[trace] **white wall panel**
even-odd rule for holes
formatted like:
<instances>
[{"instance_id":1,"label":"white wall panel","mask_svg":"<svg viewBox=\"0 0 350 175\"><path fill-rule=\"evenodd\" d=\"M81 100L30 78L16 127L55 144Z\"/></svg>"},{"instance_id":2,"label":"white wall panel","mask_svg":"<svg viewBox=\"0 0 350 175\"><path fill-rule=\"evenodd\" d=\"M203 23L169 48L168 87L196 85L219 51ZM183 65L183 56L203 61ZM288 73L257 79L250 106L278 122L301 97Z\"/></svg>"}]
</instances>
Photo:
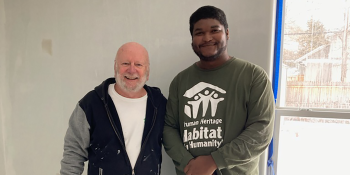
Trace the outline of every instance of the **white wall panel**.
<instances>
[{"instance_id":1,"label":"white wall panel","mask_svg":"<svg viewBox=\"0 0 350 175\"><path fill-rule=\"evenodd\" d=\"M223 0L189 1L183 0L171 1L151 0L147 1L141 0L90 0L0 0L0 116L0 174L13 175L35 174L40 175L58 175L63 149L63 138L68 126L68 120L78 100L89 91L105 79L113 76L113 61L117 50L124 42L135 41L141 43L149 50L151 62L151 71L149 85L160 87L166 97L168 94L168 87L172 79L177 73L190 65L198 59L190 47L191 40L188 21L191 14L200 6L210 4L218 7L224 10L227 16L230 32L230 38L228 48L230 55L251 61L259 65L269 72L270 66L274 19L274 1L232 0ZM168 156L164 153L164 161L162 171L164 175L174 175L174 167Z\"/></svg>"}]
</instances>

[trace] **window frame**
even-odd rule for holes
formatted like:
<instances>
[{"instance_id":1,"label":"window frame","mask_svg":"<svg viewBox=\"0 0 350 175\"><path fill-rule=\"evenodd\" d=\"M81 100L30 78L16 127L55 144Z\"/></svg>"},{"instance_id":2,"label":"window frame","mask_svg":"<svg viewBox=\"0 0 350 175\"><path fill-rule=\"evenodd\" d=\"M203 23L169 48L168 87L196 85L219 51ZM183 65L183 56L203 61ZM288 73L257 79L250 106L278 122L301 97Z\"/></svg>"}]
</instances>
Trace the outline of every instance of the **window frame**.
<instances>
[{"instance_id":1,"label":"window frame","mask_svg":"<svg viewBox=\"0 0 350 175\"><path fill-rule=\"evenodd\" d=\"M336 109L314 108L300 108L284 107L280 107L281 101L281 94L283 90L281 88L281 80L282 60L283 44L284 26L284 22L285 0L276 0L276 13L275 20L276 18L275 33L275 43L273 73L273 79L272 83L274 92L276 105L275 112L275 123L273 141L272 143L273 149L272 157L271 158L274 163L274 167L273 167L275 174L278 174L278 160L279 140L281 116L305 117L316 118L341 119L350 119L350 109Z\"/></svg>"},{"instance_id":2,"label":"window frame","mask_svg":"<svg viewBox=\"0 0 350 175\"><path fill-rule=\"evenodd\" d=\"M350 119L350 112L346 110L328 111L317 111L302 109L301 110L295 109L283 108L280 108L276 109L275 117L274 138L273 142L274 148L273 146L274 151L273 152L272 159L274 162L274 170L277 175L278 173L278 159L279 139L279 134L281 121L281 117L283 116L304 117L317 118L338 119Z\"/></svg>"}]
</instances>

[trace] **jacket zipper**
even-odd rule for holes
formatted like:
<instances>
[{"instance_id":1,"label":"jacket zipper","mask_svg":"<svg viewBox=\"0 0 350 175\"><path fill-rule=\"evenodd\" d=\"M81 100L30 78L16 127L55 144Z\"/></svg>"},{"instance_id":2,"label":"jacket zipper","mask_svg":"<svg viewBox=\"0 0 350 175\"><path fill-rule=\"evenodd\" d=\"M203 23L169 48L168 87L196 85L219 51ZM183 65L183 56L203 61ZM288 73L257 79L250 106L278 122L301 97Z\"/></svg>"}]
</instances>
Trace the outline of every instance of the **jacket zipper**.
<instances>
[{"instance_id":1,"label":"jacket zipper","mask_svg":"<svg viewBox=\"0 0 350 175\"><path fill-rule=\"evenodd\" d=\"M158 163L158 174L156 175L160 175L160 165Z\"/></svg>"},{"instance_id":2,"label":"jacket zipper","mask_svg":"<svg viewBox=\"0 0 350 175\"><path fill-rule=\"evenodd\" d=\"M101 168L99 168L99 175L103 175L103 169Z\"/></svg>"},{"instance_id":3,"label":"jacket zipper","mask_svg":"<svg viewBox=\"0 0 350 175\"><path fill-rule=\"evenodd\" d=\"M114 131L118 138L120 142L123 146L124 149L126 150L125 146L116 130L116 129L113 124L110 112L107 106L107 104L105 104L105 108L107 112L108 117Z\"/></svg>"},{"instance_id":4,"label":"jacket zipper","mask_svg":"<svg viewBox=\"0 0 350 175\"><path fill-rule=\"evenodd\" d=\"M150 129L148 134L147 135L143 144L141 148L141 152L142 150L142 149L144 146L149 137L151 132L153 129L155 123L156 121L157 109L155 106L155 113L154 111L153 121L151 129Z\"/></svg>"},{"instance_id":5,"label":"jacket zipper","mask_svg":"<svg viewBox=\"0 0 350 175\"><path fill-rule=\"evenodd\" d=\"M141 154L143 151L145 144L147 141L150 135L150 134L154 127L156 120L157 113L157 109L158 108L154 107L155 111L153 116L153 120L151 128L148 133L144 141L144 142L141 147L140 154L138 155L141 155ZM131 175L135 175L134 172L134 168L132 171L133 174ZM143 158L141 157L139 156L139 158L137 159L141 159L140 158L142 159ZM136 164L138 161L141 161L139 160L137 161ZM135 163L135 167L136 167L136 165Z\"/></svg>"},{"instance_id":6,"label":"jacket zipper","mask_svg":"<svg viewBox=\"0 0 350 175\"><path fill-rule=\"evenodd\" d=\"M104 105L107 112L108 117L114 131L118 138L120 142L123 146L124 150L126 150L125 146L122 141L113 124L111 116L109 109L107 105L108 104L104 102ZM146 137L144 142L141 147L140 154L141 154L144 148L144 146L150 135L150 134L154 127L156 120L157 112L157 108L153 106L155 110L153 117L153 120L151 128L149 131L149 132ZM134 170L133 168L132 171L132 175L135 175ZM103 99L102 99L103 101L105 100ZM135 166L136 168L136 165Z\"/></svg>"},{"instance_id":7,"label":"jacket zipper","mask_svg":"<svg viewBox=\"0 0 350 175\"><path fill-rule=\"evenodd\" d=\"M105 104L105 108L107 112L108 117L114 131L123 147L124 150L126 150L125 146L120 137L114 125L113 124L112 118L108 107L106 103ZM132 170L132 174L134 172L133 168ZM131 165L130 166L131 168Z\"/></svg>"}]
</instances>

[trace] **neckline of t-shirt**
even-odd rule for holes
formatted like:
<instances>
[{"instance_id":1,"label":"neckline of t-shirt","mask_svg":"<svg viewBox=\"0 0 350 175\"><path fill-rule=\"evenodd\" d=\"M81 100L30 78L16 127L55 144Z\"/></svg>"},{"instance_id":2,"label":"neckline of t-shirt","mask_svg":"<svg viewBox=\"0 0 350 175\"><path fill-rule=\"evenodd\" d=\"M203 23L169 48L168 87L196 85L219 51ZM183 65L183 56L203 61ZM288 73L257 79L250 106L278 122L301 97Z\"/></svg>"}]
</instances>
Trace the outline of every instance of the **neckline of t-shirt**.
<instances>
[{"instance_id":1,"label":"neckline of t-shirt","mask_svg":"<svg viewBox=\"0 0 350 175\"><path fill-rule=\"evenodd\" d=\"M113 93L111 94L110 95L112 99L115 98L128 102L139 102L147 100L148 95L147 94L147 93L143 96L139 98L129 98L121 96L120 94L115 91L114 87L115 83L114 84L110 84L109 87L110 91L109 89L109 92Z\"/></svg>"},{"instance_id":2,"label":"neckline of t-shirt","mask_svg":"<svg viewBox=\"0 0 350 175\"><path fill-rule=\"evenodd\" d=\"M236 58L232 56L233 57L228 58L230 59L226 61L226 62L219 66L215 68L211 69L205 69L201 68L195 63L193 64L195 68L201 71L210 72L210 71L214 71L222 68L226 66L235 60Z\"/></svg>"}]
</instances>

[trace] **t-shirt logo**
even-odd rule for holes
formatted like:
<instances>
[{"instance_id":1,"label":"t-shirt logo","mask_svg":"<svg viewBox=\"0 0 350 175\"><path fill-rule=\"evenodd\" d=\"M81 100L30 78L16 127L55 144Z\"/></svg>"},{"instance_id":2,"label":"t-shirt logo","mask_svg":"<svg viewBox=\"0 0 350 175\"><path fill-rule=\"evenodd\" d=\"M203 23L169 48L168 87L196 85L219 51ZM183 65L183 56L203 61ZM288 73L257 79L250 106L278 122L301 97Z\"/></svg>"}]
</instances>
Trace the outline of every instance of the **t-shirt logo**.
<instances>
[{"instance_id":1,"label":"t-shirt logo","mask_svg":"<svg viewBox=\"0 0 350 175\"><path fill-rule=\"evenodd\" d=\"M208 83L202 82L200 82L194 86L186 91L183 96L189 98L188 105L185 105L184 109L184 113L190 118L196 119L199 111L200 104L202 104L202 117L204 117L207 111L210 102L211 110L211 116L214 117L217 109L218 103L224 100L224 98L219 98L219 93L224 94L226 93L226 91L218 87Z\"/></svg>"}]
</instances>

